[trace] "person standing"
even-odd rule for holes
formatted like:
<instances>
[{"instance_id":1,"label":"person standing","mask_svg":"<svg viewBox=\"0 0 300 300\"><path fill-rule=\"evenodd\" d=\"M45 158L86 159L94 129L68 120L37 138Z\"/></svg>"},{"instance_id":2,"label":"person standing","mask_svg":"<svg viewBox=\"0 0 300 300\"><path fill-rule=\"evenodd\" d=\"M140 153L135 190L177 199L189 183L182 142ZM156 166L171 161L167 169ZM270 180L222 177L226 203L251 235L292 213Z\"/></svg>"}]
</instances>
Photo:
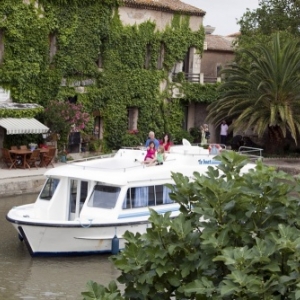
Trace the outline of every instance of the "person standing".
<instances>
[{"instance_id":1,"label":"person standing","mask_svg":"<svg viewBox=\"0 0 300 300\"><path fill-rule=\"evenodd\" d=\"M201 138L201 143L200 141L201 146L205 145L207 142L206 138L206 134L203 126L201 124L200 128Z\"/></svg>"},{"instance_id":2,"label":"person standing","mask_svg":"<svg viewBox=\"0 0 300 300\"><path fill-rule=\"evenodd\" d=\"M155 133L152 131L150 131L148 137L147 141L146 142L145 147L148 148L151 141L152 142L153 142L155 146L155 149L158 149L159 145L159 141L155 138Z\"/></svg>"},{"instance_id":3,"label":"person standing","mask_svg":"<svg viewBox=\"0 0 300 300\"><path fill-rule=\"evenodd\" d=\"M226 142L228 130L228 126L225 120L223 120L221 124L220 135L221 140L221 144L227 145L226 144Z\"/></svg>"},{"instance_id":4,"label":"person standing","mask_svg":"<svg viewBox=\"0 0 300 300\"><path fill-rule=\"evenodd\" d=\"M203 126L205 134L206 144L209 144L210 139L210 135L209 128L207 124L204 124Z\"/></svg>"}]
</instances>

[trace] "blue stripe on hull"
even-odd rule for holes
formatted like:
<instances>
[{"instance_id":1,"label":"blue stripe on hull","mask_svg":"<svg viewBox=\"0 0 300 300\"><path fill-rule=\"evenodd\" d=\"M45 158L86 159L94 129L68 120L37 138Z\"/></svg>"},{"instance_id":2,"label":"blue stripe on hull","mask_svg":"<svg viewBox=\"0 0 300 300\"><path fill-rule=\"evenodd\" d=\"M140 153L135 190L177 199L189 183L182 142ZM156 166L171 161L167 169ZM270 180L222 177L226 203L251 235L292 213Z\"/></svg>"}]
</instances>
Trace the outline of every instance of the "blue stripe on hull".
<instances>
[{"instance_id":1,"label":"blue stripe on hull","mask_svg":"<svg viewBox=\"0 0 300 300\"><path fill-rule=\"evenodd\" d=\"M150 216L150 212L148 211L144 211L142 212L130 213L124 214L120 214L118 217L118 219L131 218L133 218L145 216ZM178 208L173 208L175 209L170 209L156 210L157 213L162 214L167 212L171 212L178 211Z\"/></svg>"}]
</instances>

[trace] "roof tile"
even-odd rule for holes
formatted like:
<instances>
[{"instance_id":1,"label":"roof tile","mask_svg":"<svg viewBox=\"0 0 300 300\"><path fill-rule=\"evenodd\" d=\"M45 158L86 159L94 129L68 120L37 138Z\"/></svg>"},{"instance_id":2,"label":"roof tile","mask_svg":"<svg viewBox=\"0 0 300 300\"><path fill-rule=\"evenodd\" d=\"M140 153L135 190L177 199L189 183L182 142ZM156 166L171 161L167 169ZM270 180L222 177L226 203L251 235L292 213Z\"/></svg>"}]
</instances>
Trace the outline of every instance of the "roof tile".
<instances>
[{"instance_id":1,"label":"roof tile","mask_svg":"<svg viewBox=\"0 0 300 300\"><path fill-rule=\"evenodd\" d=\"M205 11L190 5L182 2L178 0L123 0L123 2L125 6L134 7L146 8L148 9L165 11L174 12L181 12L185 14L192 15L203 16L206 14Z\"/></svg>"},{"instance_id":2,"label":"roof tile","mask_svg":"<svg viewBox=\"0 0 300 300\"><path fill-rule=\"evenodd\" d=\"M234 49L233 43L235 39L234 37L227 36L215 35L207 34L205 37L205 42L207 42L207 50L226 51L234 52Z\"/></svg>"}]
</instances>

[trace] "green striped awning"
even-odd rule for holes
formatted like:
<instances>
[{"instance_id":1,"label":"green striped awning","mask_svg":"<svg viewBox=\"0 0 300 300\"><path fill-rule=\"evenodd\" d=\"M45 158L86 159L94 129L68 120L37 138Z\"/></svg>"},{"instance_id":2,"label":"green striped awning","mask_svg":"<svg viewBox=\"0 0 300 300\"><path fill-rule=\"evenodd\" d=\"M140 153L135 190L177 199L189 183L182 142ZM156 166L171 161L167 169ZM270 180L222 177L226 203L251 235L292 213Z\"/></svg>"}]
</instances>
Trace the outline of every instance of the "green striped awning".
<instances>
[{"instance_id":1,"label":"green striped awning","mask_svg":"<svg viewBox=\"0 0 300 300\"><path fill-rule=\"evenodd\" d=\"M38 134L47 133L49 130L49 128L37 120L33 118L0 118L0 126L6 129L8 135L19 134Z\"/></svg>"}]
</instances>

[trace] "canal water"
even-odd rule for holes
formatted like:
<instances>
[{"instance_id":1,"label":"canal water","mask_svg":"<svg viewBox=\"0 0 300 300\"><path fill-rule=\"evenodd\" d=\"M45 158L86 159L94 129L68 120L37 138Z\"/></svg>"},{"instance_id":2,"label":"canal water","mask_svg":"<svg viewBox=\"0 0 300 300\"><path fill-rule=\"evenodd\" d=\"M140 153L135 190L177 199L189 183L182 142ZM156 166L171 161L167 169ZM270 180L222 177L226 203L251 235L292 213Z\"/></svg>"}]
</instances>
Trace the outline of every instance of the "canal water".
<instances>
[{"instance_id":1,"label":"canal water","mask_svg":"<svg viewBox=\"0 0 300 300\"><path fill-rule=\"evenodd\" d=\"M26 300L49 300L82 299L81 292L86 291L86 284L90 279L107 286L111 280L115 279L119 276L119 272L108 259L109 255L98 255L79 257L60 257L32 258L29 253L24 243L19 240L16 230L13 227L6 219L6 215L11 207L34 202L36 195L24 195L20 196L0 198L0 299L11 300L23 299Z\"/></svg>"}]
</instances>

